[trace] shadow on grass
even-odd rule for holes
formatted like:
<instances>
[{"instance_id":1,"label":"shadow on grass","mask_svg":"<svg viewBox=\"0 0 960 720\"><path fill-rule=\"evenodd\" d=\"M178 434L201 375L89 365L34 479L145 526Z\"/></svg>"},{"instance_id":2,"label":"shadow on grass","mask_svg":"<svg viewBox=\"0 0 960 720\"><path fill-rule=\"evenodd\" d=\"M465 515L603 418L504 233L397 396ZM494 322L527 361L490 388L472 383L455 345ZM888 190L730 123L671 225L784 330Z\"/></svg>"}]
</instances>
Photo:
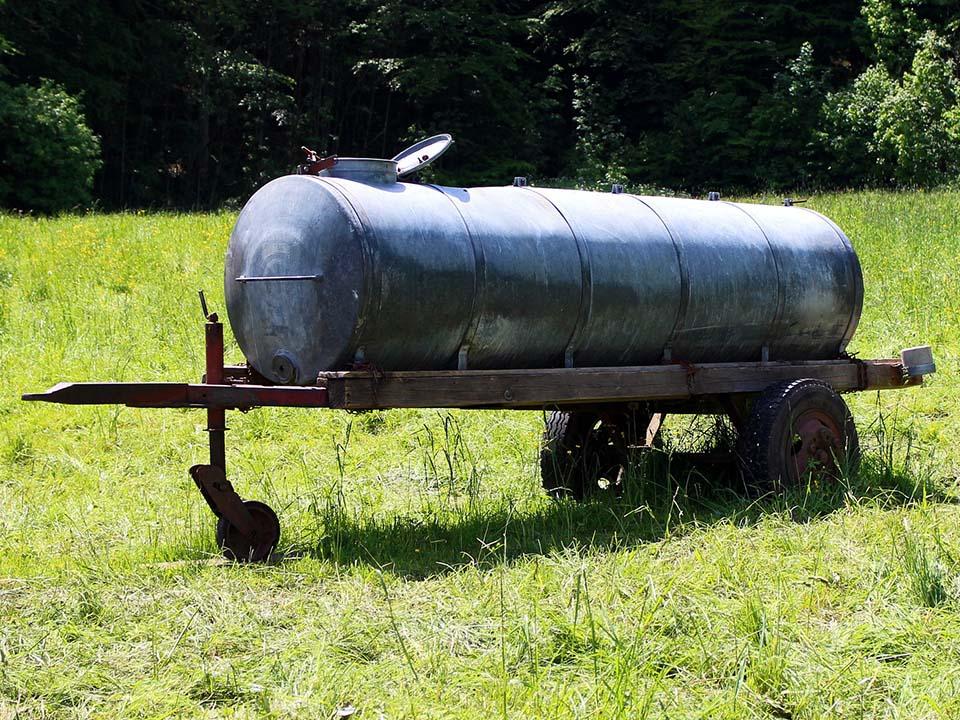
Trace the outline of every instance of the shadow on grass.
<instances>
[{"instance_id":1,"label":"shadow on grass","mask_svg":"<svg viewBox=\"0 0 960 720\"><path fill-rule=\"evenodd\" d=\"M316 510L315 541L289 547L278 560L309 556L345 565L363 564L409 578L421 578L449 572L467 566L488 567L526 555L558 553L569 549L611 551L678 536L718 524L753 525L774 515L801 524L853 506L900 507L924 502L955 503L959 501L926 472L893 472L882 457L866 456L857 477L827 485L794 489L785 494L750 498L731 482L734 472L682 462L664 468L664 458L635 469L637 476L627 480L622 497L597 498L584 503L562 500L519 510L506 503L499 505L490 502L429 504L420 514L384 517L350 516L333 500Z\"/></svg>"}]
</instances>

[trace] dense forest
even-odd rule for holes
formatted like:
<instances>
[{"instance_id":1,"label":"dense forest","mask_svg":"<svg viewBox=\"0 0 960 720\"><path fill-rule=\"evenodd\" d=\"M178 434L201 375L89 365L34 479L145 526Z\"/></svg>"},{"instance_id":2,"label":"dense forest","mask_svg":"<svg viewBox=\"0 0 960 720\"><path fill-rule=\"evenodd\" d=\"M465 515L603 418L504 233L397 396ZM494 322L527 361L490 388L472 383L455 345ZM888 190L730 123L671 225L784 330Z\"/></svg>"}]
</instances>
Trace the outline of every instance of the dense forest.
<instances>
[{"instance_id":1,"label":"dense forest","mask_svg":"<svg viewBox=\"0 0 960 720\"><path fill-rule=\"evenodd\" d=\"M742 0L730 3L699 0L224 0L0 0L0 206L41 212L88 206L206 208L240 203L259 184L296 166L304 144L324 154L390 156L407 143L437 132L451 132L458 143L431 172L431 179L467 184L508 182L514 175L588 185L617 182L692 192L858 186L928 186L954 182L960 175L960 3L956 0Z\"/></svg>"}]
</instances>

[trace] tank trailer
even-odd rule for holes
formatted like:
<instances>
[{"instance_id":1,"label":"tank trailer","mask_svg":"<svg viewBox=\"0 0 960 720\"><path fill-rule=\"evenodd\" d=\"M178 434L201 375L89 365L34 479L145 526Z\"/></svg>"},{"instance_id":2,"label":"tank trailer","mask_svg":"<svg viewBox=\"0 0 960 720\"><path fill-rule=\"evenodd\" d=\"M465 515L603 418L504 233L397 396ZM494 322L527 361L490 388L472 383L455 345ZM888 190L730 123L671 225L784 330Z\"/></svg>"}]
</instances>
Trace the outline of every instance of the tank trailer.
<instances>
[{"instance_id":1,"label":"tank trailer","mask_svg":"<svg viewBox=\"0 0 960 720\"><path fill-rule=\"evenodd\" d=\"M746 485L777 492L814 475L829 479L855 465L860 452L856 430L842 393L916 386L935 369L930 347L908 348L896 359L861 360L845 352L861 316L864 278L851 241L829 218L787 200L782 207L721 201L715 192L706 200L637 196L615 185L609 193L532 187L519 177L509 187L446 187L403 180L440 156L453 140L438 134L388 159L308 156L298 173L276 179L259 189L243 207L229 240L224 277L227 316L246 364L224 365L223 323L200 296L205 323L206 371L200 383L65 383L22 399L73 404L119 404L142 408L205 408L210 459L189 472L217 519L217 543L228 557L241 561L266 561L281 536L278 517L265 503L242 500L226 477L225 412L267 406L365 410L395 408L525 409L547 411L540 472L548 493L580 499L621 482L631 449L651 447L665 413L725 413L738 433L736 462Z\"/></svg>"}]
</instances>

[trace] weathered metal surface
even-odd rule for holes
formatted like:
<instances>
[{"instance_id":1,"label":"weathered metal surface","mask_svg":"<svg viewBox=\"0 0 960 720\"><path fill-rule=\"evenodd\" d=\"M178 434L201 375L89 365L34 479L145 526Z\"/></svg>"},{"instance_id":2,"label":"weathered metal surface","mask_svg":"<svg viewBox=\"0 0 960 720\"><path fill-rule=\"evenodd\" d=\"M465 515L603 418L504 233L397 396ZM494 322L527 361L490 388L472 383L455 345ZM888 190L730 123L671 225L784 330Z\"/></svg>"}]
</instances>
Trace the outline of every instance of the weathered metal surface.
<instances>
[{"instance_id":1,"label":"weathered metal surface","mask_svg":"<svg viewBox=\"0 0 960 720\"><path fill-rule=\"evenodd\" d=\"M311 385L321 371L349 368L358 363L386 370L473 369L638 365L673 359L694 362L827 359L840 357L860 317L863 288L859 264L847 237L826 218L808 209L521 187L463 189L385 181L396 170L386 161L340 159L319 177L304 175L281 177L258 190L242 211L229 243L225 275L228 312L235 336L254 369L273 382ZM275 278L321 276L317 282L244 282L241 278Z\"/></svg>"},{"instance_id":2,"label":"weathered metal surface","mask_svg":"<svg viewBox=\"0 0 960 720\"><path fill-rule=\"evenodd\" d=\"M116 404L142 408L216 408L245 410L258 407L308 407L319 408L330 407L326 388L239 384L194 384L170 382L90 382L68 383L64 382L56 385L45 392L23 394L21 400L77 405L97 405Z\"/></svg>"},{"instance_id":3,"label":"weathered metal surface","mask_svg":"<svg viewBox=\"0 0 960 720\"><path fill-rule=\"evenodd\" d=\"M207 465L198 464L191 467L188 472L213 513L218 517L227 516L231 523L243 533L249 536L256 535L256 528L254 520L245 507L242 499L236 492L233 486L226 477L224 468L213 464Z\"/></svg>"},{"instance_id":4,"label":"weathered metal surface","mask_svg":"<svg viewBox=\"0 0 960 720\"><path fill-rule=\"evenodd\" d=\"M795 481L804 479L807 474L818 469L834 479L839 475L837 460L844 457L845 435L842 418L838 418L821 408L812 408L804 411L795 419L791 448L780 448L787 456L784 460L796 475L790 478Z\"/></svg>"},{"instance_id":5,"label":"weathered metal surface","mask_svg":"<svg viewBox=\"0 0 960 720\"><path fill-rule=\"evenodd\" d=\"M224 385L224 341L223 326L216 314L207 314L205 326L205 382L214 385ZM218 407L209 407L207 411L207 428L209 444L210 465L218 469L222 473L226 473L226 458L225 443L226 421L225 409Z\"/></svg>"},{"instance_id":6,"label":"weathered metal surface","mask_svg":"<svg viewBox=\"0 0 960 720\"><path fill-rule=\"evenodd\" d=\"M936 367L931 348L925 345L905 349L900 351L900 358L906 373L910 376L920 376L936 372Z\"/></svg>"},{"instance_id":7,"label":"weathered metal surface","mask_svg":"<svg viewBox=\"0 0 960 720\"><path fill-rule=\"evenodd\" d=\"M270 282L293 281L318 281L322 280L322 275L316 274L312 275L294 275L272 276L240 276L234 279L237 283L256 282Z\"/></svg>"},{"instance_id":8,"label":"weathered metal surface","mask_svg":"<svg viewBox=\"0 0 960 720\"><path fill-rule=\"evenodd\" d=\"M332 159L325 168L319 171L319 176L326 177L335 177L360 182L387 184L396 183L398 176L398 164L396 160L391 160L371 158L361 158L337 157Z\"/></svg>"}]
</instances>

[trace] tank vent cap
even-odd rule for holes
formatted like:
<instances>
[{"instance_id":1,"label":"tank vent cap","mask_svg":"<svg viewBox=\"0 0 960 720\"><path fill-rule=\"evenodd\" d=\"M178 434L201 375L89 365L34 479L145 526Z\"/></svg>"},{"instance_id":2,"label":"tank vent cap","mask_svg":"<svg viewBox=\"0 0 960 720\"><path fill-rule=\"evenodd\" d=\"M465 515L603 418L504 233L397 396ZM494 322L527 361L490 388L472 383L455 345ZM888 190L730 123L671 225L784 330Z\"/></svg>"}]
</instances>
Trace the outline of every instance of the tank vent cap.
<instances>
[{"instance_id":1,"label":"tank vent cap","mask_svg":"<svg viewBox=\"0 0 960 720\"><path fill-rule=\"evenodd\" d=\"M622 194L624 191L624 186L621 184L613 184L611 187L611 193L616 194Z\"/></svg>"},{"instance_id":2,"label":"tank vent cap","mask_svg":"<svg viewBox=\"0 0 960 720\"><path fill-rule=\"evenodd\" d=\"M527 177L519 176L514 177L512 185L515 187L527 187Z\"/></svg>"},{"instance_id":3,"label":"tank vent cap","mask_svg":"<svg viewBox=\"0 0 960 720\"><path fill-rule=\"evenodd\" d=\"M901 350L900 355L902 364L906 373L910 377L916 377L934 373L936 368L931 349L929 346L919 346Z\"/></svg>"},{"instance_id":4,"label":"tank vent cap","mask_svg":"<svg viewBox=\"0 0 960 720\"><path fill-rule=\"evenodd\" d=\"M707 199L710 201L720 201L721 197L720 193L716 191L709 191Z\"/></svg>"}]
</instances>

